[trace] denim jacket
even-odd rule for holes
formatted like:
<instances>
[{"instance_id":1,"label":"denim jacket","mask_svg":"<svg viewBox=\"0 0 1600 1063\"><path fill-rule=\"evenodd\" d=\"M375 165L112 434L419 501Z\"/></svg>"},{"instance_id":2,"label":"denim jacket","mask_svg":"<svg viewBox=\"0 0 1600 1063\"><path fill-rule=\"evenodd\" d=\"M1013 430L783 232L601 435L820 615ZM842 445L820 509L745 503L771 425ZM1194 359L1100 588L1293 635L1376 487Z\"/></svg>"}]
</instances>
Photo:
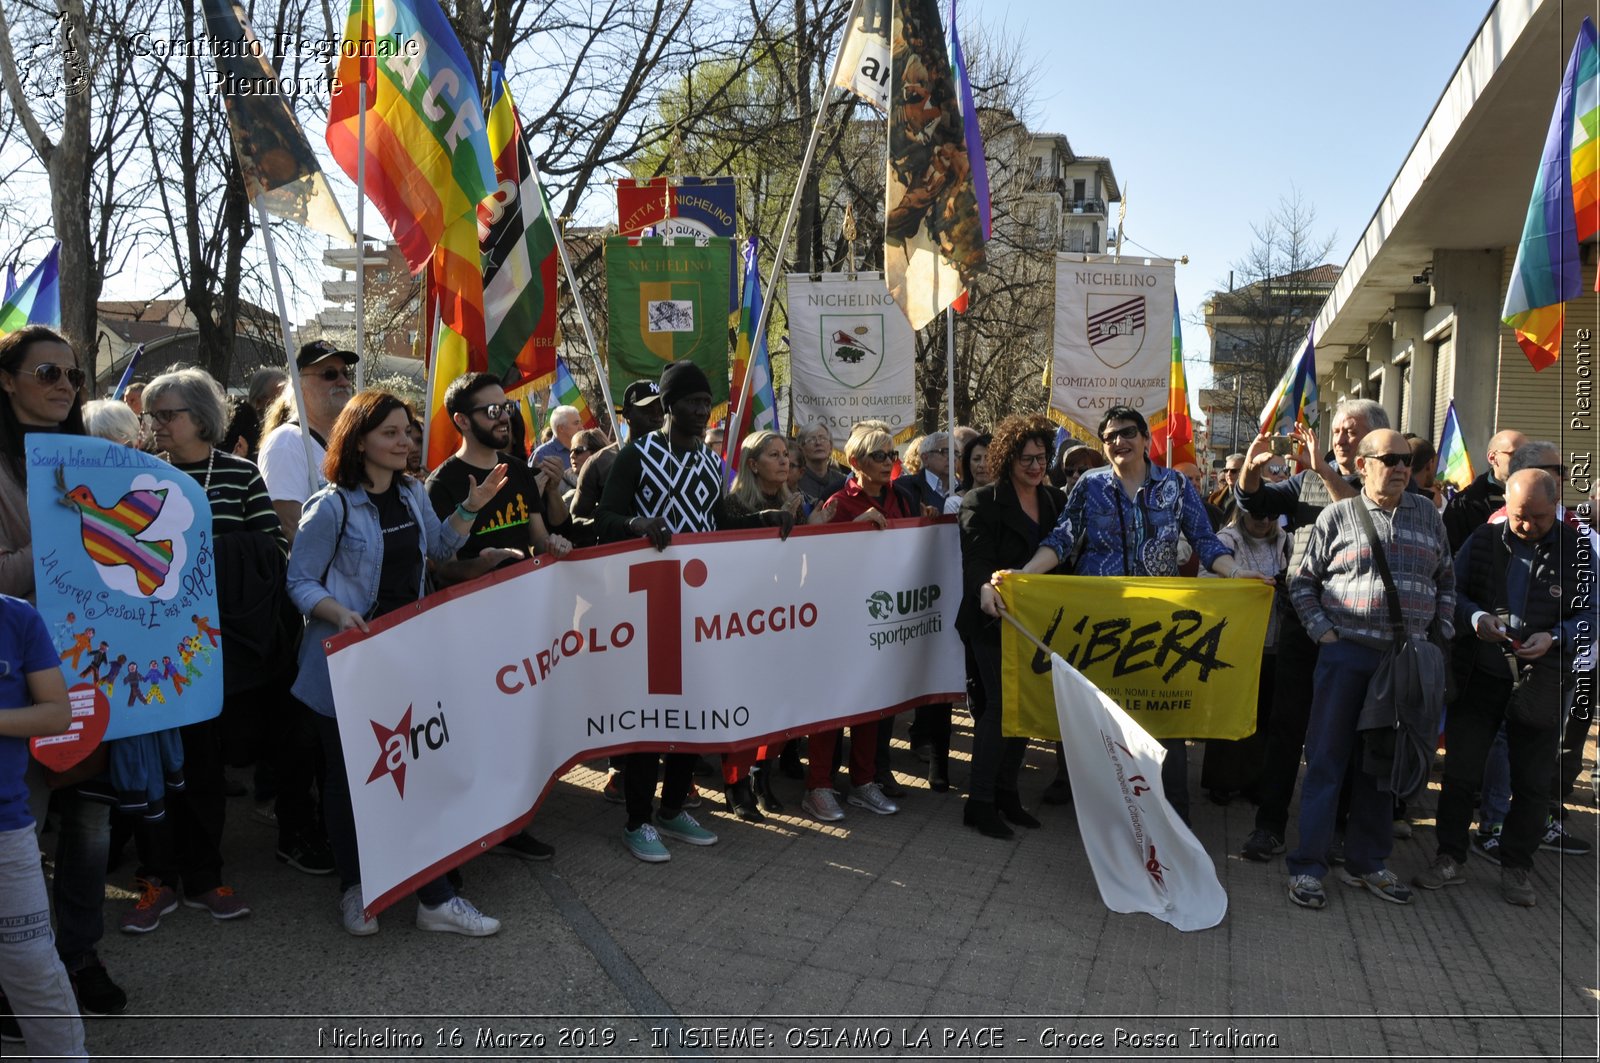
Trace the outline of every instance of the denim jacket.
<instances>
[{"instance_id":1,"label":"denim jacket","mask_svg":"<svg viewBox=\"0 0 1600 1063\"><path fill-rule=\"evenodd\" d=\"M1073 560L1073 574L1111 576L1177 576L1178 539L1187 538L1207 570L1220 557L1233 554L1213 533L1200 495L1180 472L1150 464L1147 479L1131 501L1110 466L1087 471L1075 485L1054 529L1042 541L1063 561ZM1074 560L1073 551L1081 541L1081 553Z\"/></svg>"},{"instance_id":2,"label":"denim jacket","mask_svg":"<svg viewBox=\"0 0 1600 1063\"><path fill-rule=\"evenodd\" d=\"M288 592L295 606L307 617L318 603L328 597L364 616L376 605L382 561L382 532L377 508L363 488L346 489L329 484L309 498L304 509L288 564ZM337 632L331 622L311 617L300 647L298 675L291 693L321 715L336 715L323 640ZM421 482L406 476L399 477L400 494L418 527L423 556L438 561L449 560L467 538L436 516ZM417 598L424 596L425 572L419 576Z\"/></svg>"}]
</instances>

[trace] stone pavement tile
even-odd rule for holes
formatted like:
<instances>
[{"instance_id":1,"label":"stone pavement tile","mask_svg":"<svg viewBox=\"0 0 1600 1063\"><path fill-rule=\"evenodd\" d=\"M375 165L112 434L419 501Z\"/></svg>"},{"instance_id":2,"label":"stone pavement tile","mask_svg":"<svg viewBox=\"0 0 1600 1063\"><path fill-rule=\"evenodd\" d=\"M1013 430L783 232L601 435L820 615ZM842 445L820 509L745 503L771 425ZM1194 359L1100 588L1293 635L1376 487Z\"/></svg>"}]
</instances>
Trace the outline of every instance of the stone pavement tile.
<instances>
[{"instance_id":1,"label":"stone pavement tile","mask_svg":"<svg viewBox=\"0 0 1600 1063\"><path fill-rule=\"evenodd\" d=\"M851 1014L866 1016L893 1016L925 1014L927 1005L936 991L929 985L907 983L897 978L863 978L855 987L849 1006ZM897 1038L902 1024L889 1024L894 1026Z\"/></svg>"},{"instance_id":2,"label":"stone pavement tile","mask_svg":"<svg viewBox=\"0 0 1600 1063\"><path fill-rule=\"evenodd\" d=\"M759 1014L774 1015L805 1015L828 1016L852 1013L851 1001L862 978L857 975L823 969L807 964L794 968L788 977L775 984L767 1000L754 1010Z\"/></svg>"}]
</instances>

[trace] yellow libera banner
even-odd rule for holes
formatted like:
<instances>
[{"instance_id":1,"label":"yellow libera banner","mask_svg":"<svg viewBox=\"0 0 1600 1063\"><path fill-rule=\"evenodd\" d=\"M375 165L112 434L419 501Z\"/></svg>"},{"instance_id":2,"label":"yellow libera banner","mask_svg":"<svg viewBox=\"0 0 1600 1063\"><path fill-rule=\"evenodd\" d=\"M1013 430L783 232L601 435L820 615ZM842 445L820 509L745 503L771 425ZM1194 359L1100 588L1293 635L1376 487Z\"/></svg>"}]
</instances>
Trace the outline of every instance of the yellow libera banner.
<instances>
[{"instance_id":1,"label":"yellow libera banner","mask_svg":"<svg viewBox=\"0 0 1600 1063\"><path fill-rule=\"evenodd\" d=\"M1156 738L1243 738L1253 733L1260 666L1273 590L1255 580L1012 575L1004 579L999 594L1013 618L1086 676ZM1007 624L1002 625L1003 730L1007 736L1060 738L1049 658Z\"/></svg>"}]
</instances>

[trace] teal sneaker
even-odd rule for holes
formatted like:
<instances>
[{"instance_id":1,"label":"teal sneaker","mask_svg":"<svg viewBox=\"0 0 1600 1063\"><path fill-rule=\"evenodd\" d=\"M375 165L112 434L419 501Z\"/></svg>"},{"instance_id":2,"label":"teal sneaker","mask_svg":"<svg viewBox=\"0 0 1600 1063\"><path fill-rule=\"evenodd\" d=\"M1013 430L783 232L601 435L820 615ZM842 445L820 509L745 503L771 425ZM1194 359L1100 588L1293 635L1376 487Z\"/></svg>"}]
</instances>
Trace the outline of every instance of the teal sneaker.
<instances>
[{"instance_id":1,"label":"teal sneaker","mask_svg":"<svg viewBox=\"0 0 1600 1063\"><path fill-rule=\"evenodd\" d=\"M708 846L716 844L718 840L717 835L704 828L691 816L686 812L680 811L676 816L664 819L658 811L656 818L656 828L661 835L695 845Z\"/></svg>"},{"instance_id":2,"label":"teal sneaker","mask_svg":"<svg viewBox=\"0 0 1600 1063\"><path fill-rule=\"evenodd\" d=\"M668 862L671 858L670 853L661 841L658 833L654 827L647 823L633 830L624 830L625 844L632 855L643 862Z\"/></svg>"}]
</instances>

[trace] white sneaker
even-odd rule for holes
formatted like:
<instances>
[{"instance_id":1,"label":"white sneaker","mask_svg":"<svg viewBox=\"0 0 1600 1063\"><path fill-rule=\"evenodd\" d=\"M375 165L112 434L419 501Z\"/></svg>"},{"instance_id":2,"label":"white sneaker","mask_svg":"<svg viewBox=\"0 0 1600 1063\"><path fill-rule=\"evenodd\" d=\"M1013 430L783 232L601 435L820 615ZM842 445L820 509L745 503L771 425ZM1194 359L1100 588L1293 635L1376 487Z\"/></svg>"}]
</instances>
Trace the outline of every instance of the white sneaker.
<instances>
[{"instance_id":1,"label":"white sneaker","mask_svg":"<svg viewBox=\"0 0 1600 1063\"><path fill-rule=\"evenodd\" d=\"M502 926L499 921L482 913L469 901L458 895L442 905L431 907L419 903L416 921L418 929L430 931L455 933L472 937L485 937L497 933Z\"/></svg>"},{"instance_id":2,"label":"white sneaker","mask_svg":"<svg viewBox=\"0 0 1600 1063\"><path fill-rule=\"evenodd\" d=\"M875 781L854 788L848 798L850 804L861 807L880 815L889 815L897 813L900 809L899 805L887 797Z\"/></svg>"},{"instance_id":3,"label":"white sneaker","mask_svg":"<svg viewBox=\"0 0 1600 1063\"><path fill-rule=\"evenodd\" d=\"M344 891L339 902L343 927L349 934L356 936L369 936L378 932L379 925L376 919L367 917L364 912L360 886L356 885Z\"/></svg>"},{"instance_id":4,"label":"white sneaker","mask_svg":"<svg viewBox=\"0 0 1600 1063\"><path fill-rule=\"evenodd\" d=\"M832 790L828 788L808 790L801 800L801 808L804 813L822 822L835 822L845 819L845 814L840 807Z\"/></svg>"}]
</instances>

